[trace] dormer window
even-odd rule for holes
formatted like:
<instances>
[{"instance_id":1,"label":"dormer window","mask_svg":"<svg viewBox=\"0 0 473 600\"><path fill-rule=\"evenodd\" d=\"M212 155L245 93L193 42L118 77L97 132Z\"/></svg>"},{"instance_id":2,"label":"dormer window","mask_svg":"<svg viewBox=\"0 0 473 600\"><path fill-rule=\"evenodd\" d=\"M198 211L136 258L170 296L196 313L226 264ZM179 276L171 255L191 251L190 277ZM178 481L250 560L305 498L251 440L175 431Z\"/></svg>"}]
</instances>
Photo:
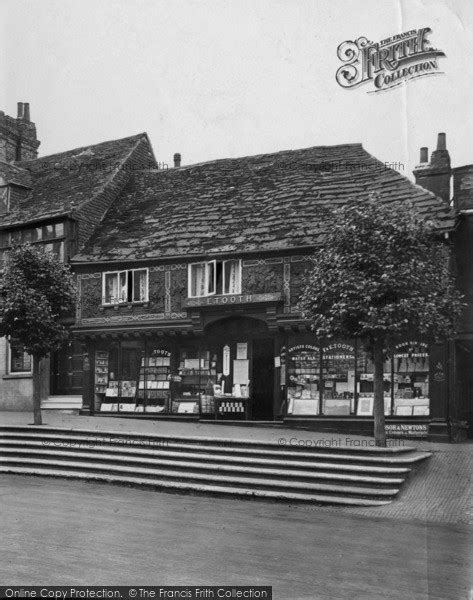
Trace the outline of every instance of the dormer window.
<instances>
[{"instance_id":1,"label":"dormer window","mask_svg":"<svg viewBox=\"0 0 473 600\"><path fill-rule=\"evenodd\" d=\"M4 178L0 176L0 215L6 215L9 210L9 187L8 183Z\"/></svg>"}]
</instances>

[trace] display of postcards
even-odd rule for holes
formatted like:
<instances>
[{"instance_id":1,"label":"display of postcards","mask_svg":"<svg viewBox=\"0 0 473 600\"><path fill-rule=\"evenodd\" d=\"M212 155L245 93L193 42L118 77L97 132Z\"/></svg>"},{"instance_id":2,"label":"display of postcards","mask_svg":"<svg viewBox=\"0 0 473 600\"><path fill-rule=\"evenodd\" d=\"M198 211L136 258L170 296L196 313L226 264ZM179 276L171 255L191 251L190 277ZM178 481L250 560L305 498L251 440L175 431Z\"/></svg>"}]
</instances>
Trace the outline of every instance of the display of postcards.
<instances>
[{"instance_id":1,"label":"display of postcards","mask_svg":"<svg viewBox=\"0 0 473 600\"><path fill-rule=\"evenodd\" d=\"M108 397L118 397L118 388L114 388L108 387L105 394Z\"/></svg>"},{"instance_id":2,"label":"display of postcards","mask_svg":"<svg viewBox=\"0 0 473 600\"><path fill-rule=\"evenodd\" d=\"M135 411L136 405L135 403L119 403L119 411L122 412L126 412Z\"/></svg>"},{"instance_id":3,"label":"display of postcards","mask_svg":"<svg viewBox=\"0 0 473 600\"><path fill-rule=\"evenodd\" d=\"M128 388L122 390L120 395L124 398L134 398L136 394L136 386Z\"/></svg>"},{"instance_id":4,"label":"display of postcards","mask_svg":"<svg viewBox=\"0 0 473 600\"><path fill-rule=\"evenodd\" d=\"M96 375L95 380L96 384L100 385L104 385L106 386L108 382L108 376Z\"/></svg>"},{"instance_id":5,"label":"display of postcards","mask_svg":"<svg viewBox=\"0 0 473 600\"><path fill-rule=\"evenodd\" d=\"M108 376L108 367L106 366L96 366L95 371L96 373L101 374L107 374Z\"/></svg>"}]
</instances>

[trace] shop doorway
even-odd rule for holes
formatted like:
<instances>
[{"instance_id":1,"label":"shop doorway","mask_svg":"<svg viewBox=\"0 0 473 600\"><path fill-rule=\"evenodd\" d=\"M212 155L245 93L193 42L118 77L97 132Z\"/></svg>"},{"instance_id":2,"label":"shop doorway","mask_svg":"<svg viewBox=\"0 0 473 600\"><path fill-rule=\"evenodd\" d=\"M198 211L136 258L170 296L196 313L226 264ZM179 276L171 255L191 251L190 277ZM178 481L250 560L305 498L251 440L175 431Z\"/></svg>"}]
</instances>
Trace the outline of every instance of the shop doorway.
<instances>
[{"instance_id":1,"label":"shop doorway","mask_svg":"<svg viewBox=\"0 0 473 600\"><path fill-rule=\"evenodd\" d=\"M51 364L51 393L54 395L81 395L83 383L83 351L82 344L76 341L72 341L66 343L61 349L53 354Z\"/></svg>"},{"instance_id":2,"label":"shop doorway","mask_svg":"<svg viewBox=\"0 0 473 600\"><path fill-rule=\"evenodd\" d=\"M252 418L255 420L262 420L266 421L273 420L274 369L274 345L272 337L263 339L253 339L253 346L251 387L252 393Z\"/></svg>"}]
</instances>

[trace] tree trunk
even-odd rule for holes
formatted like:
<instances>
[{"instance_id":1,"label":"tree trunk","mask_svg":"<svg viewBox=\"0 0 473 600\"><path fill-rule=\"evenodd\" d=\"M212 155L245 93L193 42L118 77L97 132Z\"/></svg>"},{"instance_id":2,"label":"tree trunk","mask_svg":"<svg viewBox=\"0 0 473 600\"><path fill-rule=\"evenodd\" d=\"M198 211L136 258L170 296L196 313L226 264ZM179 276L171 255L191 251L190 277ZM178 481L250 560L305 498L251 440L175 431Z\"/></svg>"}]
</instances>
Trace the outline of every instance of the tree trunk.
<instances>
[{"instance_id":1,"label":"tree trunk","mask_svg":"<svg viewBox=\"0 0 473 600\"><path fill-rule=\"evenodd\" d=\"M41 404L41 390L40 367L40 359L35 355L33 355L33 401L34 423L36 425L42 425Z\"/></svg>"},{"instance_id":2,"label":"tree trunk","mask_svg":"<svg viewBox=\"0 0 473 600\"><path fill-rule=\"evenodd\" d=\"M386 447L385 419L384 410L384 392L383 375L384 361L383 342L375 339L373 348L374 370L374 436L376 446Z\"/></svg>"}]
</instances>

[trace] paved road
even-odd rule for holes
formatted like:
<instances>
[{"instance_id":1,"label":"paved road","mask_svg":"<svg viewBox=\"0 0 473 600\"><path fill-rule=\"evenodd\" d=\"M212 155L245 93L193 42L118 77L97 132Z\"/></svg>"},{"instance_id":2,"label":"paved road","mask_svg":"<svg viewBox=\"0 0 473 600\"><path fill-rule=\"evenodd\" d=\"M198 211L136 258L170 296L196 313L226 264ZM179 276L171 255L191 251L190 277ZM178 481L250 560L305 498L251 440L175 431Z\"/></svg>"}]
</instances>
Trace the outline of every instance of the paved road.
<instances>
[{"instance_id":1,"label":"paved road","mask_svg":"<svg viewBox=\"0 0 473 600\"><path fill-rule=\"evenodd\" d=\"M380 518L330 512L311 507L226 499L178 495L109 485L55 479L2 475L0 479L1 512L0 579L2 585L228 585L273 585L276 599L428 599L451 600L470 598L473 568L473 527L466 524L448 524Z\"/></svg>"}]
</instances>

